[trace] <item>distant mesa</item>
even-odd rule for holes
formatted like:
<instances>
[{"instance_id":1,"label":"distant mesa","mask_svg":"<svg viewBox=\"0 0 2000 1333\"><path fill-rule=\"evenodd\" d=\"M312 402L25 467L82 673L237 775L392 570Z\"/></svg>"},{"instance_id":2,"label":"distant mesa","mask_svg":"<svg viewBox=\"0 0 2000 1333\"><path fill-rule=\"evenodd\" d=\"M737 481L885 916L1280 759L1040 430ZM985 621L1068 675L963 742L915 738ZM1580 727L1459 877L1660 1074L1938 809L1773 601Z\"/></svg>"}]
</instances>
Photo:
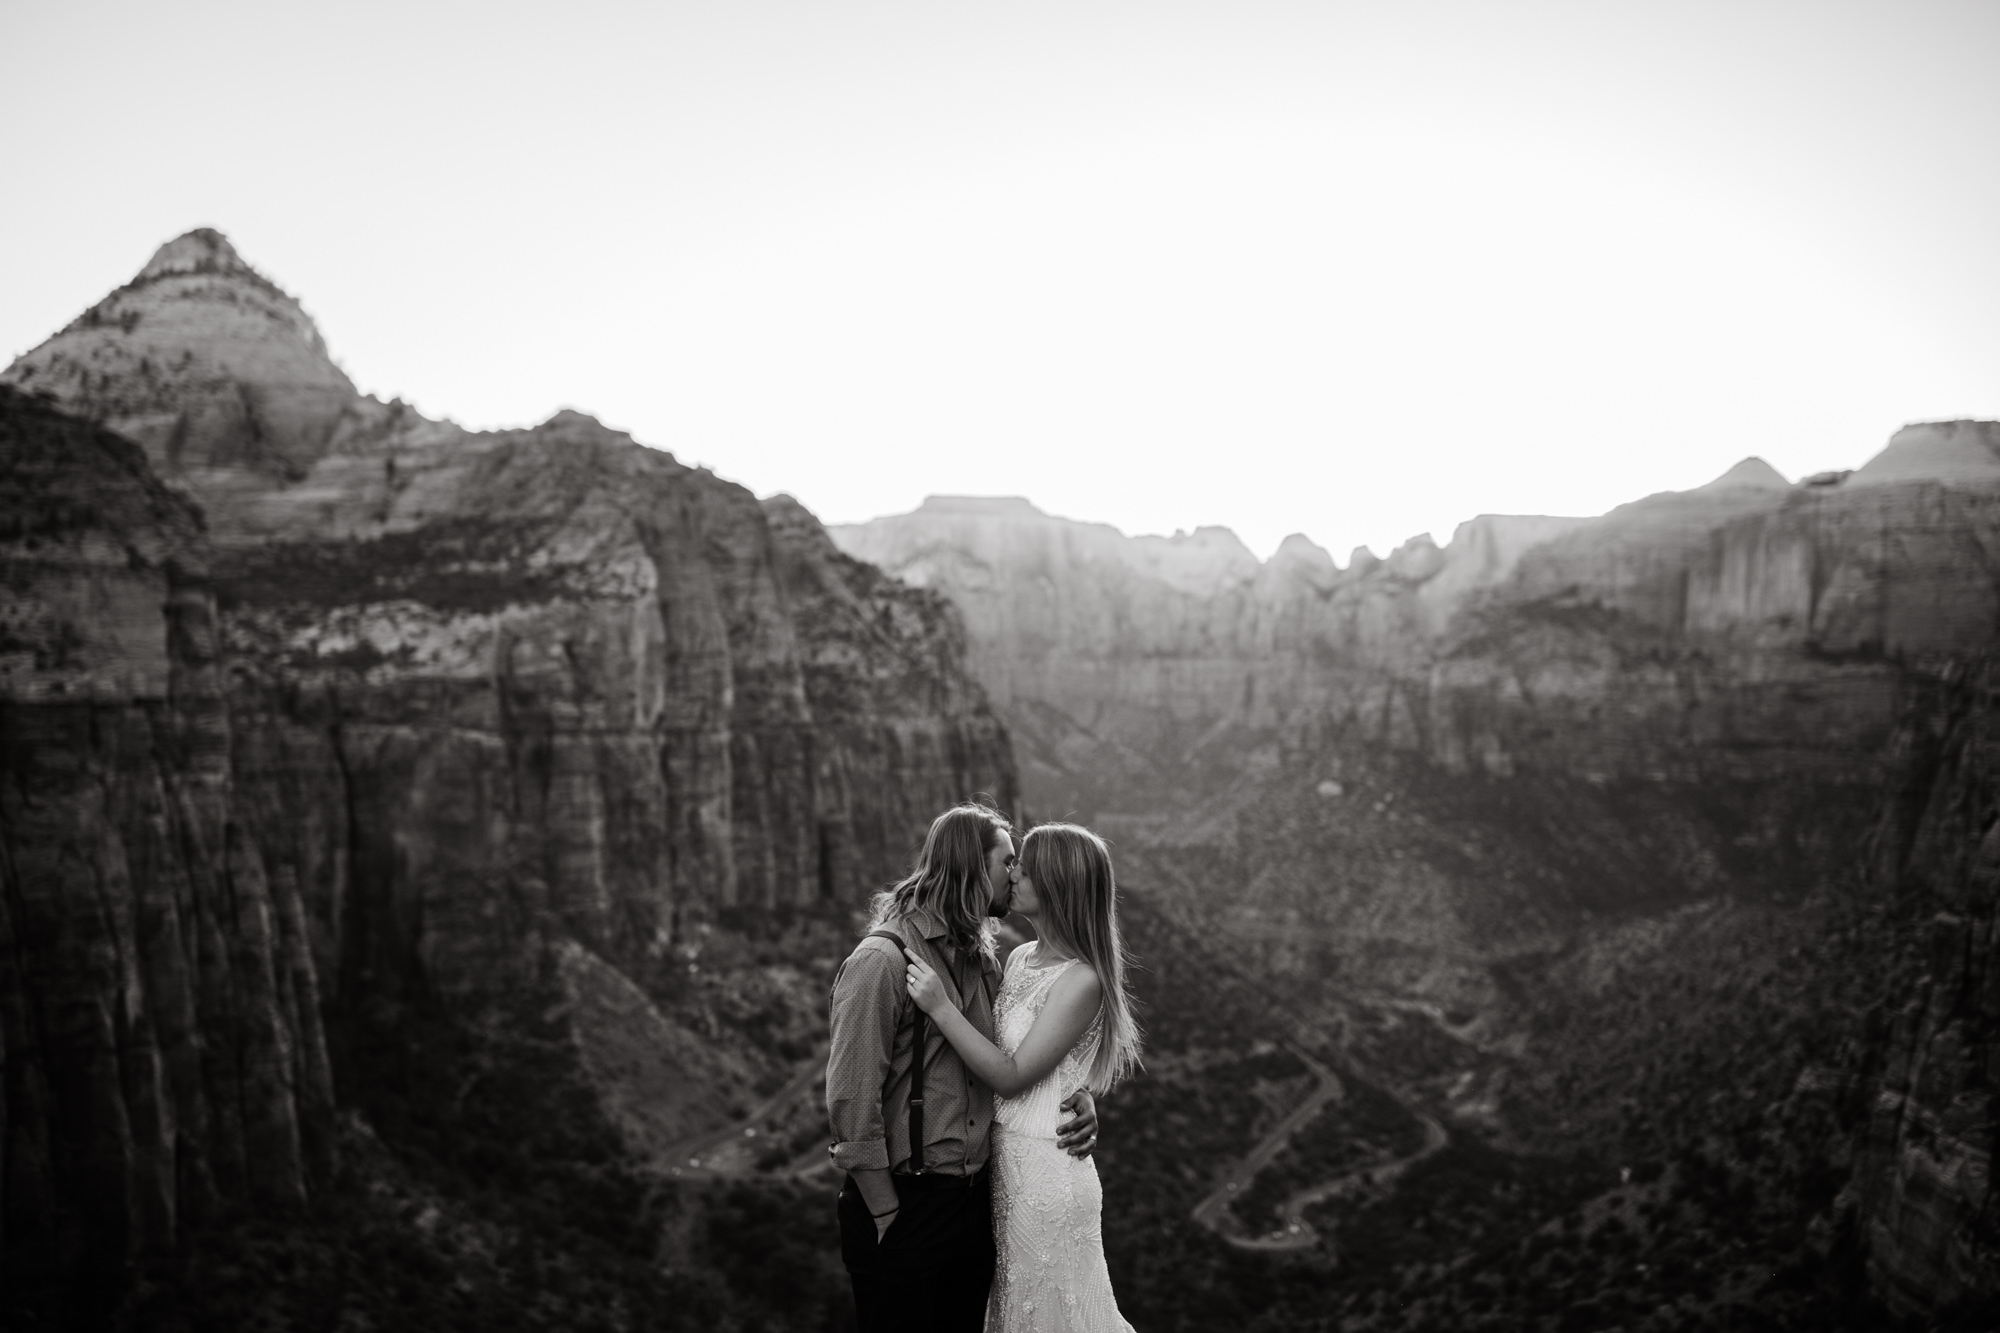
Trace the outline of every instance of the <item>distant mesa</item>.
<instances>
[{"instance_id":1,"label":"distant mesa","mask_svg":"<svg viewBox=\"0 0 2000 1333\"><path fill-rule=\"evenodd\" d=\"M2000 482L2000 422L1958 420L1907 425L1894 435L1885 449L1847 479L1846 486L1857 488L1917 481L1934 481L1949 485L1991 485Z\"/></svg>"},{"instance_id":2,"label":"distant mesa","mask_svg":"<svg viewBox=\"0 0 2000 1333\"><path fill-rule=\"evenodd\" d=\"M967 514L1030 519L1050 517L1023 496L1010 496L928 495L915 512L921 514Z\"/></svg>"},{"instance_id":3,"label":"distant mesa","mask_svg":"<svg viewBox=\"0 0 2000 1333\"><path fill-rule=\"evenodd\" d=\"M1262 561L1227 527L1208 525L1170 535L1127 536L1112 525L1055 517L1021 496L932 495L912 512L827 529L843 550L926 587L975 581L990 592L997 571L1012 570L1027 580L1060 576L1074 588L1078 579L1131 578L1205 600L1239 589L1262 588L1259 596L1282 597L1285 586L1299 582L1325 592L1346 581L1385 577L1421 591L1420 620L1435 629L1471 591L1505 581L1525 552L1593 520L1539 515L1481 515L1457 526L1449 547L1441 547L1431 533L1418 534L1381 559L1365 546L1355 548L1344 572L1329 551L1300 532L1288 535L1268 562Z\"/></svg>"},{"instance_id":4,"label":"distant mesa","mask_svg":"<svg viewBox=\"0 0 2000 1333\"><path fill-rule=\"evenodd\" d=\"M1232 530L1215 525L1168 535L1127 536L1111 525L1052 516L1021 496L930 496L911 512L827 529L838 544L851 555L876 563L907 580L926 583L934 576L938 551L955 550L954 561L989 570L1005 566L1051 570L1094 564L1162 582L1182 592L1205 597L1254 580L1263 566Z\"/></svg>"}]
</instances>

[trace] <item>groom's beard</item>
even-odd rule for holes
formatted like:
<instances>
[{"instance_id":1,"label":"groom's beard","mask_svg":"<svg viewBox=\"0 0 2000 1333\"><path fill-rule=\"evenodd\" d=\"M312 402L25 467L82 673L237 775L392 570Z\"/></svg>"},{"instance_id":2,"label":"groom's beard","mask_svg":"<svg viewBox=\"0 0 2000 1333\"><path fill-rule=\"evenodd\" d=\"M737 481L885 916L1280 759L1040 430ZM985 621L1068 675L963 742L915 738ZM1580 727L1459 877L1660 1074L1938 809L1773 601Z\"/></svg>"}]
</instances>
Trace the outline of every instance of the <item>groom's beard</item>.
<instances>
[{"instance_id":1,"label":"groom's beard","mask_svg":"<svg viewBox=\"0 0 2000 1333\"><path fill-rule=\"evenodd\" d=\"M998 919L1003 919L1010 914L1013 897L1013 888L1010 884L997 901L990 900L987 911L988 916Z\"/></svg>"}]
</instances>

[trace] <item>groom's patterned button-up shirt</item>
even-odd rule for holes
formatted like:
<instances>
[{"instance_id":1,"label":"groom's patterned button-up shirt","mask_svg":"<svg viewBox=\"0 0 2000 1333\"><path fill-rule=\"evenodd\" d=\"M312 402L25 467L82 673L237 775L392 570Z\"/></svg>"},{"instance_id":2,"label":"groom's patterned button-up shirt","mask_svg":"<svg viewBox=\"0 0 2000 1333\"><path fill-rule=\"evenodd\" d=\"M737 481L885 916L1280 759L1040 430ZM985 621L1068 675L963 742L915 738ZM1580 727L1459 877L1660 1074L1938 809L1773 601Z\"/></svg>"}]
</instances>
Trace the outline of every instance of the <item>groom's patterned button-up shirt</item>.
<instances>
[{"instance_id":1,"label":"groom's patterned button-up shirt","mask_svg":"<svg viewBox=\"0 0 2000 1333\"><path fill-rule=\"evenodd\" d=\"M912 1064L912 1010L903 958L891 941L865 937L836 973L831 998L831 1036L826 1083L827 1108L834 1139L831 1155L840 1169L910 1169L908 1105ZM934 1023L926 1023L923 1162L926 1173L966 1175L987 1165L993 1110L993 1091L973 1077ZM921 909L891 925L912 952L936 970L958 1008L978 1032L992 1041L995 1035L993 1007L1001 976L997 960L951 946L943 921Z\"/></svg>"}]
</instances>

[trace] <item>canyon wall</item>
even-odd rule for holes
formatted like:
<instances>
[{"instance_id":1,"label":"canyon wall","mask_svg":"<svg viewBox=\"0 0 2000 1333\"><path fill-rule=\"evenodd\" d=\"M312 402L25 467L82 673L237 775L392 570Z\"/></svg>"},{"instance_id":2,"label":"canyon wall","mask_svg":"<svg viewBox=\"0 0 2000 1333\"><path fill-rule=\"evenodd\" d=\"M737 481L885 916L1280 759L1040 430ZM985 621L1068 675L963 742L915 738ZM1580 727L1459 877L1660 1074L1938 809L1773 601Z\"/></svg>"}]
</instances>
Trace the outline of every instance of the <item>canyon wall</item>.
<instances>
[{"instance_id":1,"label":"canyon wall","mask_svg":"<svg viewBox=\"0 0 2000 1333\"><path fill-rule=\"evenodd\" d=\"M1136 795L1154 796L1140 772L1183 772L1220 746L1214 780L1240 767L1246 746L1316 747L1329 735L1420 754L1452 771L1512 772L1526 766L1599 777L1796 776L1802 769L1864 781L1899 711L1898 660L1984 650L2000 623L2000 587L1989 558L2000 546L2000 436L1990 423L1911 426L1868 468L1794 487L1754 458L1698 490L1652 496L1591 520L1486 516L1463 525L1444 549L1419 537L1380 562L1360 553L1345 571L1303 537L1293 537L1263 566L1211 528L1193 538L1122 539L1113 529L1045 516L1021 500L933 499L911 514L831 529L836 541L913 583L946 591L963 609L975 644L974 664L1025 745L1032 802L1068 803L1064 764L1119 767ZM1034 740L1066 726L1097 741L1089 751L1037 762Z\"/></svg>"},{"instance_id":2,"label":"canyon wall","mask_svg":"<svg viewBox=\"0 0 2000 1333\"><path fill-rule=\"evenodd\" d=\"M2000 1129L1993 1091L2000 1083L2000 737L1994 705L2000 665L1986 658L1945 664L1894 739L1899 775L1870 841L1874 872L1883 888L1926 906L1932 913L1908 963L1909 978L1853 1058L1866 1073L1859 1090L1868 1113L1845 1198L1861 1230L1874 1284L1898 1313L1914 1317L1993 1295L2000 1266L2000 1220L1995 1214L1991 1172Z\"/></svg>"},{"instance_id":3,"label":"canyon wall","mask_svg":"<svg viewBox=\"0 0 2000 1333\"><path fill-rule=\"evenodd\" d=\"M772 516L749 494L570 413L538 428L482 438L449 507L379 535L232 546L217 561L242 709L260 718L242 765L273 802L271 827L289 831L273 857L306 878L327 949L343 958L336 994L353 984L372 994L406 976L449 991L491 985L536 953L550 923L627 970L659 967L689 911L858 901L899 863L928 813L977 789L1012 797L1006 738L963 671L959 632L939 598L898 586L832 550L795 505Z\"/></svg>"},{"instance_id":4,"label":"canyon wall","mask_svg":"<svg viewBox=\"0 0 2000 1333\"><path fill-rule=\"evenodd\" d=\"M685 1029L675 1012L705 938L750 914L818 912L838 927L904 865L935 811L975 793L1017 802L1009 738L967 669L965 633L949 603L838 552L806 510L782 496L769 501L570 411L528 430L473 433L355 393L298 305L206 230L170 242L137 277L6 371L9 580L0 603L0 725L7 739L5 955L5 1249L27 1244L53 1198L104 1209L69 1248L111 1255L172 1236L174 1211L192 1198L305 1198L343 1069L341 1032L361 1017L387 1032L415 1008L473 1020L492 1003L545 988L640 995L640 1011L573 1005L563 1023L628 1021L635 1034L670 1032L688 1058L661 1141L715 1124L780 1057ZM817 995L784 968L740 980L775 991L810 1026ZM584 1050L618 1040L582 1032Z\"/></svg>"},{"instance_id":5,"label":"canyon wall","mask_svg":"<svg viewBox=\"0 0 2000 1333\"><path fill-rule=\"evenodd\" d=\"M198 509L157 483L134 444L0 388L0 560L7 574L0 610L0 1066L0 1249L25 1272L113 1263L130 1247L171 1245L184 1224L213 1216L228 1198L279 1207L300 1204L331 1172L333 1091L319 1013L319 983L297 879L266 863L234 769L227 669Z\"/></svg>"},{"instance_id":6,"label":"canyon wall","mask_svg":"<svg viewBox=\"0 0 2000 1333\"><path fill-rule=\"evenodd\" d=\"M1447 549L1419 537L1380 561L1362 551L1343 572L1327 552L1297 534L1262 564L1227 531L1210 527L1169 538L1127 538L1108 526L1051 517L1022 500L934 497L910 514L828 529L842 548L919 586L945 591L962 610L975 648L972 664L1014 733L1034 808L1088 813L1184 799L1336 717L1396 715L1402 683L1414 676L1440 626L1485 587L1506 580L1528 549L1584 520L1486 515L1463 524Z\"/></svg>"},{"instance_id":7,"label":"canyon wall","mask_svg":"<svg viewBox=\"0 0 2000 1333\"><path fill-rule=\"evenodd\" d=\"M1884 746L1908 702L1907 664L1986 652L2000 627L2000 477L1971 478L1952 459L1969 438L1983 454L2000 454L2000 430L1978 422L1907 427L1874 463L1850 476L1784 489L1765 480L1640 500L1527 552L1513 578L1474 605L1440 639L1421 693L1429 720L1418 743L1445 766L1507 773L1524 766L1606 777L1879 782Z\"/></svg>"}]
</instances>

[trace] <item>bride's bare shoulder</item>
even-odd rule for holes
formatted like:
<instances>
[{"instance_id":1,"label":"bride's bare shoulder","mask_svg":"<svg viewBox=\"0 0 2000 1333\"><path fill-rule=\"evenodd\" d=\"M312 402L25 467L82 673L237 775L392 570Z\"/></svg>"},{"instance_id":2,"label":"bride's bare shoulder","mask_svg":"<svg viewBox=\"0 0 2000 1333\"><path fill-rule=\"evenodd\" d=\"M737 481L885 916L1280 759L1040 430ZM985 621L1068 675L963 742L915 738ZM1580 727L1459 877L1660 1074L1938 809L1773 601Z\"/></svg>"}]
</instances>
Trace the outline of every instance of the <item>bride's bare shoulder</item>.
<instances>
[{"instance_id":1,"label":"bride's bare shoulder","mask_svg":"<svg viewBox=\"0 0 2000 1333\"><path fill-rule=\"evenodd\" d=\"M1068 967L1056 981L1052 990L1052 998L1059 996L1082 1003L1095 1003L1102 998L1102 983L1095 969L1079 960L1070 960L1078 965Z\"/></svg>"}]
</instances>

